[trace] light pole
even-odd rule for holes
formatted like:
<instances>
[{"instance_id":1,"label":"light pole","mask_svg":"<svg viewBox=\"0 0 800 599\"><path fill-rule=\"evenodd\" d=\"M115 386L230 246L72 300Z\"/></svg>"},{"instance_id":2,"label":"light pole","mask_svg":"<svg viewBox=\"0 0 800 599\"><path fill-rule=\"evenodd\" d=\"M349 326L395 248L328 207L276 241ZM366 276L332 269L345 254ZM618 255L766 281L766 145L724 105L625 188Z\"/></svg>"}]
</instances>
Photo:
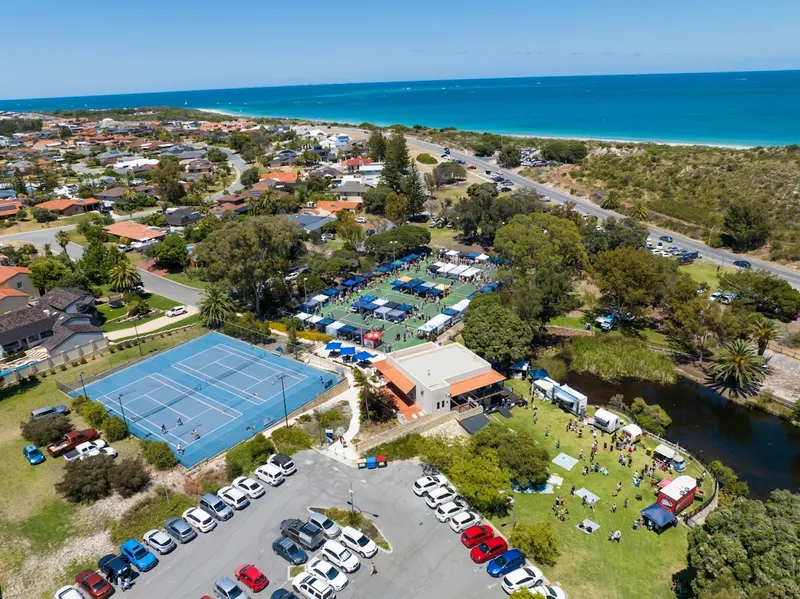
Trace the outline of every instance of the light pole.
<instances>
[{"instance_id":1,"label":"light pole","mask_svg":"<svg viewBox=\"0 0 800 599\"><path fill-rule=\"evenodd\" d=\"M351 513L354 517L355 513L354 500L353 482L355 482L355 479L349 479L349 492L351 508ZM362 480L359 481L366 485L366 481Z\"/></svg>"},{"instance_id":2,"label":"light pole","mask_svg":"<svg viewBox=\"0 0 800 599\"><path fill-rule=\"evenodd\" d=\"M283 403L284 407L285 415L285 426L289 427L288 426L288 413L285 394L284 378L286 377L286 374L282 373L277 376L281 383Z\"/></svg>"},{"instance_id":3,"label":"light pole","mask_svg":"<svg viewBox=\"0 0 800 599\"><path fill-rule=\"evenodd\" d=\"M80 372L79 375L80 378L83 391L83 395L88 398L88 396L86 392L85 385L82 372Z\"/></svg>"},{"instance_id":4,"label":"light pole","mask_svg":"<svg viewBox=\"0 0 800 599\"><path fill-rule=\"evenodd\" d=\"M141 338L139 337L138 330L136 323L139 317L138 314L133 320L134 327L137 340L137 344L140 352L140 357L143 357L143 352L141 344Z\"/></svg>"},{"instance_id":5,"label":"light pole","mask_svg":"<svg viewBox=\"0 0 800 599\"><path fill-rule=\"evenodd\" d=\"M708 242L707 244L710 249L711 245L710 247L711 240L711 237L714 230L717 226L718 225L714 225L710 228L709 233Z\"/></svg>"},{"instance_id":6,"label":"light pole","mask_svg":"<svg viewBox=\"0 0 800 599\"><path fill-rule=\"evenodd\" d=\"M308 276L303 278L304 294L304 301L308 302L307 301L308 299L307 288L307 284L306 284Z\"/></svg>"},{"instance_id":7,"label":"light pole","mask_svg":"<svg viewBox=\"0 0 800 599\"><path fill-rule=\"evenodd\" d=\"M392 240L391 242L390 240L390 245L392 245L393 251L393 261L396 261L396 250L397 240Z\"/></svg>"},{"instance_id":8,"label":"light pole","mask_svg":"<svg viewBox=\"0 0 800 599\"><path fill-rule=\"evenodd\" d=\"M127 431L128 425L123 406L123 405L121 400L122 396L121 392L118 396L118 403L120 408L120 412L123 420L125 424Z\"/></svg>"}]
</instances>

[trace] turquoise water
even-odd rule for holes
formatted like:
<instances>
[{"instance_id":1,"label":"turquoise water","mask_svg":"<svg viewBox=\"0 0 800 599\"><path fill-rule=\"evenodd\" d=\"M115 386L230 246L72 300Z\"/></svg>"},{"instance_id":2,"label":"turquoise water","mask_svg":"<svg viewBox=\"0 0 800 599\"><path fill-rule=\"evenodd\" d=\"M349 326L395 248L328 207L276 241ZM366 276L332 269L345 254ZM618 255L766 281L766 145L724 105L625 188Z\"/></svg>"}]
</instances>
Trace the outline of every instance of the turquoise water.
<instances>
[{"instance_id":1,"label":"turquoise water","mask_svg":"<svg viewBox=\"0 0 800 599\"><path fill-rule=\"evenodd\" d=\"M356 123L421 125L503 133L549 136L754 146L800 143L800 71L614 76L548 77L272 87L0 101L0 110L25 110L88 109L171 105L220 110L243 115L303 118Z\"/></svg>"}]
</instances>

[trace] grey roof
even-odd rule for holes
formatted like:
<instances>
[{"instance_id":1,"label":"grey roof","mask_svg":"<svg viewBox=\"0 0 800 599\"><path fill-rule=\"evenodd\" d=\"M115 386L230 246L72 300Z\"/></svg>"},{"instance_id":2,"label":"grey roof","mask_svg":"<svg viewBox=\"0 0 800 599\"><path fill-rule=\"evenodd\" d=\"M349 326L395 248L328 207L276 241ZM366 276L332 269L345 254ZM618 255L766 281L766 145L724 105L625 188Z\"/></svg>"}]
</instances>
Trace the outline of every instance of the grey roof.
<instances>
[{"instance_id":1,"label":"grey roof","mask_svg":"<svg viewBox=\"0 0 800 599\"><path fill-rule=\"evenodd\" d=\"M127 188L125 187L116 187L104 190L95 194L95 198L105 198L103 197L112 198L121 198Z\"/></svg>"},{"instance_id":2,"label":"grey roof","mask_svg":"<svg viewBox=\"0 0 800 599\"><path fill-rule=\"evenodd\" d=\"M52 329L61 313L51 310L46 310L38 306L32 306L6 314L0 317L0 345L6 345Z\"/></svg>"},{"instance_id":3,"label":"grey roof","mask_svg":"<svg viewBox=\"0 0 800 599\"><path fill-rule=\"evenodd\" d=\"M179 208L164 215L167 225L176 227L190 224L202 219L203 214L192 208Z\"/></svg>"},{"instance_id":4,"label":"grey roof","mask_svg":"<svg viewBox=\"0 0 800 599\"><path fill-rule=\"evenodd\" d=\"M44 304L60 311L64 311L72 304L78 302L86 303L91 301L95 298L90 293L76 288L54 288L39 298L40 304Z\"/></svg>"},{"instance_id":5,"label":"grey roof","mask_svg":"<svg viewBox=\"0 0 800 599\"><path fill-rule=\"evenodd\" d=\"M479 414L465 418L459 422L459 423L465 431L471 435L474 434L486 426L489 422L488 418L483 414Z\"/></svg>"},{"instance_id":6,"label":"grey roof","mask_svg":"<svg viewBox=\"0 0 800 599\"><path fill-rule=\"evenodd\" d=\"M313 231L321 229L326 224L330 222L335 222L336 218L315 215L303 214L288 215L288 219L297 223L304 229L308 231Z\"/></svg>"},{"instance_id":7,"label":"grey roof","mask_svg":"<svg viewBox=\"0 0 800 599\"><path fill-rule=\"evenodd\" d=\"M74 335L79 334L96 334L99 340L103 337L103 333L99 328L89 324L56 324L53 330L53 335L45 339L40 345L52 352Z\"/></svg>"},{"instance_id":8,"label":"grey roof","mask_svg":"<svg viewBox=\"0 0 800 599\"><path fill-rule=\"evenodd\" d=\"M333 190L336 194L343 193L364 193L370 189L371 187L355 181L348 181Z\"/></svg>"}]
</instances>

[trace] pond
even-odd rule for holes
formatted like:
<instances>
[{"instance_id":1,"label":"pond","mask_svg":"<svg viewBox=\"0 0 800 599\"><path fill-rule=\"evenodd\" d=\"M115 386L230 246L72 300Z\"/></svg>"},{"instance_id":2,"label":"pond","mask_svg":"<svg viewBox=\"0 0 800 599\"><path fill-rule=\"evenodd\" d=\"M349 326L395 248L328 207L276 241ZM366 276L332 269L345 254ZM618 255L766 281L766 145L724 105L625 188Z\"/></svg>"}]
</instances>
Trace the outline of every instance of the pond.
<instances>
[{"instance_id":1,"label":"pond","mask_svg":"<svg viewBox=\"0 0 800 599\"><path fill-rule=\"evenodd\" d=\"M745 407L727 400L715 391L688 379L681 379L674 385L661 385L635 380L625 380L619 383L607 383L592 375L569 373L566 383L589 396L590 404L606 404L614 394L623 394L628 405L637 397L643 397L648 404L659 403L673 420L665 436L698 456L706 464L717 459L734 469L741 479L748 482L752 497L763 499L774 489L787 489L797 493L800 486L800 429L772 415Z\"/></svg>"}]
</instances>

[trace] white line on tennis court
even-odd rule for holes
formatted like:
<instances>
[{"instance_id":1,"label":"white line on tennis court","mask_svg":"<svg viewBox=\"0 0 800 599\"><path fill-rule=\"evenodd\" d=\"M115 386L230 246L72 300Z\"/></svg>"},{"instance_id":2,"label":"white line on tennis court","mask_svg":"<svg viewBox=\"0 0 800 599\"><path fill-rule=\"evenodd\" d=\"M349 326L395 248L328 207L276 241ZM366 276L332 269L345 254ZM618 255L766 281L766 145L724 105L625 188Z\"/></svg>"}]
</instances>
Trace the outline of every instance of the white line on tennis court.
<instances>
[{"instance_id":1,"label":"white line on tennis court","mask_svg":"<svg viewBox=\"0 0 800 599\"><path fill-rule=\"evenodd\" d=\"M179 414L183 418L187 418L189 419L192 418L182 413L175 409L171 406L168 406L163 402L149 395L149 392L137 398L138 399L142 397L146 397L152 401L166 408L171 408L175 413ZM163 383L159 389L163 389L164 386Z\"/></svg>"},{"instance_id":2,"label":"white line on tennis court","mask_svg":"<svg viewBox=\"0 0 800 599\"><path fill-rule=\"evenodd\" d=\"M234 357L239 357L234 354L228 353L228 355L223 356L208 365L218 364L229 371L235 371L240 374L247 377L258 381L260 379L244 372L244 367L242 370L238 370L234 367L229 366L220 360L233 356ZM229 373L223 373L223 376L225 376Z\"/></svg>"},{"instance_id":3,"label":"white line on tennis court","mask_svg":"<svg viewBox=\"0 0 800 599\"><path fill-rule=\"evenodd\" d=\"M193 376L198 377L201 381L214 386L241 399L249 402L255 405L261 405L262 402L254 402L249 397L242 395L243 391L242 389L212 378L202 372L184 364L174 364L173 367L177 370ZM227 389L221 385L225 385L229 389ZM193 371L188 373L187 370Z\"/></svg>"},{"instance_id":4,"label":"white line on tennis court","mask_svg":"<svg viewBox=\"0 0 800 599\"><path fill-rule=\"evenodd\" d=\"M188 387L178 382L167 379L167 382L156 379L165 386L177 391L181 391L181 389L173 386L169 383L173 383L186 390L192 392L190 396L195 401L197 401L205 405L211 409L216 409L225 413L229 410L236 412L241 417L242 413L235 409L225 405L214 399L193 388ZM213 402L218 405L212 405L198 398L198 395L203 397ZM221 411L219 406L223 407L226 409ZM154 373L151 377L157 376ZM159 374L158 376L164 376Z\"/></svg>"},{"instance_id":5,"label":"white line on tennis court","mask_svg":"<svg viewBox=\"0 0 800 599\"><path fill-rule=\"evenodd\" d=\"M284 370L263 357L248 356L236 348L231 347L229 346L221 345L221 347L233 355L240 357L247 357L251 359L255 358L257 360L254 364L282 373L291 378L297 378L301 380L306 376L297 374L296 374L288 370Z\"/></svg>"}]
</instances>

